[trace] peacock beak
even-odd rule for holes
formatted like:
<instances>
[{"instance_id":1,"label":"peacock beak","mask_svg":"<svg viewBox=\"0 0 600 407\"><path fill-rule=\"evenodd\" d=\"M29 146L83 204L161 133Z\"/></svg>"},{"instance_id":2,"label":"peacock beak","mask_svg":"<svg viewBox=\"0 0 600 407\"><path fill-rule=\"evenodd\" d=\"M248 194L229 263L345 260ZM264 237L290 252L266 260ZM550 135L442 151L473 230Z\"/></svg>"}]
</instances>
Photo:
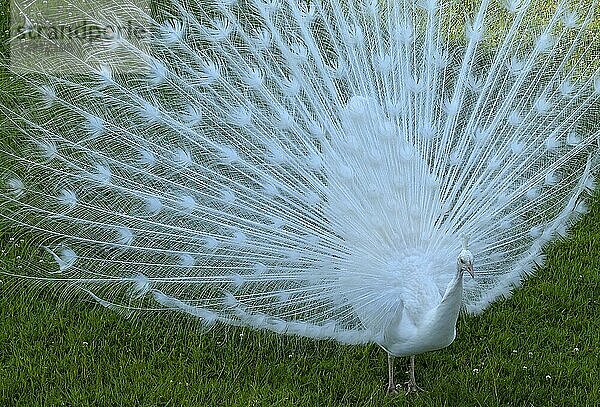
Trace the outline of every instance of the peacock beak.
<instances>
[{"instance_id":1,"label":"peacock beak","mask_svg":"<svg viewBox=\"0 0 600 407\"><path fill-rule=\"evenodd\" d=\"M473 279L475 277L474 273L474 269L472 264L467 264L466 268L468 273L470 274Z\"/></svg>"}]
</instances>

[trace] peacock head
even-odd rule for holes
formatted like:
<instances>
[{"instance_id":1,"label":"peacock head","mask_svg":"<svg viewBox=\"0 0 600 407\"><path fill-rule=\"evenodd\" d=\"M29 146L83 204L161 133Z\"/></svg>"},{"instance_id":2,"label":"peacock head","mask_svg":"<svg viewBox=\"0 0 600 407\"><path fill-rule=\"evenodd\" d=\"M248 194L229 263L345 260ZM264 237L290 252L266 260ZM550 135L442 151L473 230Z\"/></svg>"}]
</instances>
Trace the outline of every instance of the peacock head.
<instances>
[{"instance_id":1,"label":"peacock head","mask_svg":"<svg viewBox=\"0 0 600 407\"><path fill-rule=\"evenodd\" d=\"M463 248L457 259L457 266L458 270L462 273L466 270L474 279L473 257L472 253L467 249Z\"/></svg>"}]
</instances>

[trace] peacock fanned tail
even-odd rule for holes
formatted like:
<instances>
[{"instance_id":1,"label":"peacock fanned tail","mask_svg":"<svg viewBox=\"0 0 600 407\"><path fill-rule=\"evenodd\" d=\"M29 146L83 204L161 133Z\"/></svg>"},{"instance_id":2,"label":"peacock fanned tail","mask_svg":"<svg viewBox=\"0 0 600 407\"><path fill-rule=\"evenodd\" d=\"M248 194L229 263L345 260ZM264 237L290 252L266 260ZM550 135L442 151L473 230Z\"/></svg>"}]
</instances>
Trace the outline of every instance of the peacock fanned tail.
<instances>
[{"instance_id":1,"label":"peacock fanned tail","mask_svg":"<svg viewBox=\"0 0 600 407\"><path fill-rule=\"evenodd\" d=\"M599 166L600 120L600 71L594 55L599 46L589 27L598 22L596 2L560 2L552 11L530 0L481 1L466 13L463 2L430 0L202 1L172 0L163 10L150 10L130 2L114 2L112 7L82 11L82 18L99 26L130 22L144 29L141 36L115 35L65 52L63 59L35 58L22 67L8 66L14 87L4 90L0 111L6 126L0 145L0 220L42 248L44 261L2 273L34 280L73 295L84 292L105 306L128 312L175 310L194 315L207 326L224 323L349 343L374 342L422 275L443 285L452 279L464 236L476 260L477 278L464 281L463 308L475 314L499 297L505 296L543 261L542 246L561 235L586 208L583 196L592 190ZM399 265L423 263L420 276L397 272Z\"/></svg>"}]
</instances>

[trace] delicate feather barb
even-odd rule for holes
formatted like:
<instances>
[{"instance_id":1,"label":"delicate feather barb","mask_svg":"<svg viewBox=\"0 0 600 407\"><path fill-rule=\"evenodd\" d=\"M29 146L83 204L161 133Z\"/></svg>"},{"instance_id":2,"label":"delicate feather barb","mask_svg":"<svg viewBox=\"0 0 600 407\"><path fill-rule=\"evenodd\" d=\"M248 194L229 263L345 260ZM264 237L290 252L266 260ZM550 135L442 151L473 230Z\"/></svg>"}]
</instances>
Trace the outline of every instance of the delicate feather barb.
<instances>
[{"instance_id":1,"label":"delicate feather barb","mask_svg":"<svg viewBox=\"0 0 600 407\"><path fill-rule=\"evenodd\" d=\"M44 247L49 266L18 270L48 284L81 289L106 306L133 311L168 309L191 314L210 326L220 322L348 343L378 341L404 308L420 300L421 281L431 281L441 294L455 274L456 257L466 242L477 260L477 279L465 279L463 305L468 312L480 312L494 299L508 294L542 260L541 247L561 234L585 208L581 195L592 190L598 169L600 74L587 29L596 17L596 2L569 5L565 1L538 23L528 17L542 9L530 0L498 2L482 0L464 22L460 1L222 1L192 2L175 0L158 15L122 2L87 16L100 24L115 10L125 10L148 31L139 44L123 36L106 40L94 56L73 55L86 70L84 75L64 74L32 64L31 72L13 71L28 97L0 106L12 133L0 146L1 174L0 218ZM122 58L143 69L122 72Z\"/></svg>"}]
</instances>

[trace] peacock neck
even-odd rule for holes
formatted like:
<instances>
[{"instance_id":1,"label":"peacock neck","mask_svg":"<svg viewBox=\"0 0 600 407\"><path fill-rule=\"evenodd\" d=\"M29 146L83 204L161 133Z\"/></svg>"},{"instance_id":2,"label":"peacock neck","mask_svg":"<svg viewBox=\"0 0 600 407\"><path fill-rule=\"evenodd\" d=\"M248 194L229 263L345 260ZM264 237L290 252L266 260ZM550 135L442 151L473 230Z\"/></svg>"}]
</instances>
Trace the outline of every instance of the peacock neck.
<instances>
[{"instance_id":1,"label":"peacock neck","mask_svg":"<svg viewBox=\"0 0 600 407\"><path fill-rule=\"evenodd\" d=\"M448 284L446 291L440 303L436 308L434 317L432 318L431 325L437 327L438 330L444 331L443 326L446 326L445 331L454 333L454 330L462 302L463 280L463 270L457 270L456 274Z\"/></svg>"},{"instance_id":2,"label":"peacock neck","mask_svg":"<svg viewBox=\"0 0 600 407\"><path fill-rule=\"evenodd\" d=\"M459 306L462 300L463 278L464 272L459 268L456 272L452 280L448 283L445 294L442 299L442 302L447 301L454 301L458 298Z\"/></svg>"}]
</instances>

